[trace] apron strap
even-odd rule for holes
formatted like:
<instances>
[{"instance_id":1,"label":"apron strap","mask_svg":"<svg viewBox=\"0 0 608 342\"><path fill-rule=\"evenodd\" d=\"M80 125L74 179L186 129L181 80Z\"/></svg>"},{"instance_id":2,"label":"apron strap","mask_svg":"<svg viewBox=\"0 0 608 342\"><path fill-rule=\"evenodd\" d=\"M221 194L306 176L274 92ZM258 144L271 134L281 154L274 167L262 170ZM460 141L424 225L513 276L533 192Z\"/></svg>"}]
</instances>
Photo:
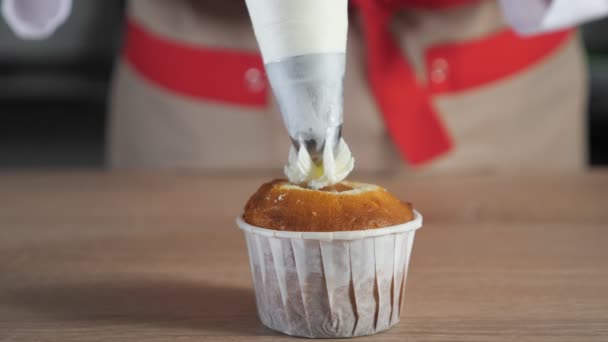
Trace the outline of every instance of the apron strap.
<instances>
[{"instance_id":1,"label":"apron strap","mask_svg":"<svg viewBox=\"0 0 608 342\"><path fill-rule=\"evenodd\" d=\"M388 31L389 22L392 18L393 11L384 6L378 5L377 1L359 0L354 2L360 12L367 54L367 74L372 92L385 122L388 131L402 157L411 165L419 165L447 152L452 148L452 140L431 102L427 89L418 82L413 69L402 55L400 48Z\"/></svg>"}]
</instances>

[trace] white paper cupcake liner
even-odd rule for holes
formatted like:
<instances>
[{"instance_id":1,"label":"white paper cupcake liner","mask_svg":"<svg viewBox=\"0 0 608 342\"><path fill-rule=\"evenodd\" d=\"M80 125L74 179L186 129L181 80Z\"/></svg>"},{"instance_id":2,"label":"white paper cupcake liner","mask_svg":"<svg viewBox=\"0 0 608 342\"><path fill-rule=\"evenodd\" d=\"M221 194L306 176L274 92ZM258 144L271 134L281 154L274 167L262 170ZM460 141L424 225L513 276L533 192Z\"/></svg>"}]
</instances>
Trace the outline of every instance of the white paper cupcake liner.
<instances>
[{"instance_id":1,"label":"white paper cupcake liner","mask_svg":"<svg viewBox=\"0 0 608 342\"><path fill-rule=\"evenodd\" d=\"M350 337L368 335L385 330L398 323L403 304L403 296L408 266L416 230L422 226L422 217L417 211L413 220L403 224L385 228L344 232L291 232L270 230L249 225L241 217L237 218L237 224L245 233L259 317L263 324L272 329L290 335L314 338Z\"/></svg>"}]
</instances>

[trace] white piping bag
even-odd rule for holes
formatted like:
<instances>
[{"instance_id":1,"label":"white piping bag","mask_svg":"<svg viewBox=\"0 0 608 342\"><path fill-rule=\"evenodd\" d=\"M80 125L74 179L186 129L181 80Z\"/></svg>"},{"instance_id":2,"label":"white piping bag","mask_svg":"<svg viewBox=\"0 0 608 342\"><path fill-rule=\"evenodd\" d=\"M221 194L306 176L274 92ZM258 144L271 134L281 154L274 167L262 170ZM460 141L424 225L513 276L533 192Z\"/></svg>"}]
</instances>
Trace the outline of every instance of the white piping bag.
<instances>
[{"instance_id":1,"label":"white piping bag","mask_svg":"<svg viewBox=\"0 0 608 342\"><path fill-rule=\"evenodd\" d=\"M316 163L321 163L325 143L335 148L340 139L343 120L343 82L345 70L347 29L348 23L347 0L246 0L247 5L257 40L260 47L267 75L276 98L286 127L296 149L303 145Z\"/></svg>"}]
</instances>

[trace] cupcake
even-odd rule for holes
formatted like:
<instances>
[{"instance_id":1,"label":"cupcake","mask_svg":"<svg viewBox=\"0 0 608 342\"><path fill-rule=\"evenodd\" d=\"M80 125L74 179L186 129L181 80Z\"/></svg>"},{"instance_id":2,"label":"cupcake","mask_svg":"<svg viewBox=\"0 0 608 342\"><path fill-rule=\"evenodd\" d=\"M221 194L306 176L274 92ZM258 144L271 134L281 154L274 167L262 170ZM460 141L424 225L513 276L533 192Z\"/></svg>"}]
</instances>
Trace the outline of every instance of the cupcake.
<instances>
[{"instance_id":1,"label":"cupcake","mask_svg":"<svg viewBox=\"0 0 608 342\"><path fill-rule=\"evenodd\" d=\"M313 338L339 338L369 335L385 330L398 323L403 304L403 297L408 265L415 233L422 224L422 217L410 204L399 200L383 188L375 185L341 180L337 182L322 181L319 174L328 174L303 167L302 172L316 173L307 182L297 181L292 177L288 180L275 180L262 185L251 197L245 207L243 215L237 218L237 224L245 233L259 318L266 327L289 335ZM291 151L290 164L301 157L301 152ZM338 155L333 160L338 161L341 153L338 147ZM348 157L344 161L352 161L347 147Z\"/></svg>"}]
</instances>

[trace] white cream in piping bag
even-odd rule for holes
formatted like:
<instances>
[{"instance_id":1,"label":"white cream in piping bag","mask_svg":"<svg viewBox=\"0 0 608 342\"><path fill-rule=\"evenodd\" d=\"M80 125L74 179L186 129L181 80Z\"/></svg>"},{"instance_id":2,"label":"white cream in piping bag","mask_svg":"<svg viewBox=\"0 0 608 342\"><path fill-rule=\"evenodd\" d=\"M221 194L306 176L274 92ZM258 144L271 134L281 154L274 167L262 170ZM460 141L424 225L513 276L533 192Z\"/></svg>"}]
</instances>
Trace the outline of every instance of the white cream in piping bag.
<instances>
[{"instance_id":1,"label":"white cream in piping bag","mask_svg":"<svg viewBox=\"0 0 608 342\"><path fill-rule=\"evenodd\" d=\"M346 36L348 24L347 0L246 0L247 7L251 18L255 34L265 63L274 62L287 57L321 53L342 53L346 51Z\"/></svg>"},{"instance_id":2,"label":"white cream in piping bag","mask_svg":"<svg viewBox=\"0 0 608 342\"><path fill-rule=\"evenodd\" d=\"M315 164L306 149L302 147L298 151L292 146L289 155L289 160L284 169L284 173L291 183L298 184L305 184L309 187L315 189L320 189L340 182L346 178L354 168L354 159L349 148L343 139L340 140L335 151L326 144L323 153L323 165L319 165Z\"/></svg>"}]
</instances>

